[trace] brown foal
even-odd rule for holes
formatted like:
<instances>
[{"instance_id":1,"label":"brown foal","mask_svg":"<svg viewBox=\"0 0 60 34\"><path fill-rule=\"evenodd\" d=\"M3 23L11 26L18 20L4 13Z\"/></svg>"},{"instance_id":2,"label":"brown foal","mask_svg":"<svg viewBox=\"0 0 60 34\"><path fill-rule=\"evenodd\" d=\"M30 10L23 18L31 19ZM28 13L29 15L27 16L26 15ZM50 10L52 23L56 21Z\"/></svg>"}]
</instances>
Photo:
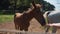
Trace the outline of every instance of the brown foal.
<instances>
[{"instance_id":1,"label":"brown foal","mask_svg":"<svg viewBox=\"0 0 60 34\"><path fill-rule=\"evenodd\" d=\"M32 4L32 8L29 8L26 12L21 14L22 13L15 13L14 20L15 27L18 31L20 28L21 32L23 30L28 31L28 26L29 28L30 23L29 23L33 17L36 18L39 23L43 26L46 24L45 21L44 16L43 18L43 14L40 9L41 7L41 5L39 4L35 4L33 1Z\"/></svg>"}]
</instances>

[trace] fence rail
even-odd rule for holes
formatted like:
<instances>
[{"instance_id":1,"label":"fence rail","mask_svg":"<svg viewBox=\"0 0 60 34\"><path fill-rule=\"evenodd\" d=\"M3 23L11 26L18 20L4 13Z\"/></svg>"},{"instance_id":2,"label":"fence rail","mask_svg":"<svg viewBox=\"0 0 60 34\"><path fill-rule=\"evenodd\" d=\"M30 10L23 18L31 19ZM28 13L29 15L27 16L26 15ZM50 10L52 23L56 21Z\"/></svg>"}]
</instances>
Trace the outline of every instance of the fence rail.
<instances>
[{"instance_id":1,"label":"fence rail","mask_svg":"<svg viewBox=\"0 0 60 34\"><path fill-rule=\"evenodd\" d=\"M44 32L32 32L24 31L14 30L4 29L0 29L0 34L17 34L15 33L22 34L47 34ZM50 34L52 33L47 33Z\"/></svg>"},{"instance_id":2,"label":"fence rail","mask_svg":"<svg viewBox=\"0 0 60 34\"><path fill-rule=\"evenodd\" d=\"M6 34L17 33L26 33L24 31L14 30L4 29L0 29L0 34Z\"/></svg>"}]
</instances>

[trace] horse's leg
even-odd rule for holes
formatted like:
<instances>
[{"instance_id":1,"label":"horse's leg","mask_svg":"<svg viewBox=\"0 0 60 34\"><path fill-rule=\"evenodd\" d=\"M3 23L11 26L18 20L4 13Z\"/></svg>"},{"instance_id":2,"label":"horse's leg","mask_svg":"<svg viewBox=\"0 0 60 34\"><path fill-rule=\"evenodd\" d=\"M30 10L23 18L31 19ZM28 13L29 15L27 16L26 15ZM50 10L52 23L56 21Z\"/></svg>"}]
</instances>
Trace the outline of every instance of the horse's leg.
<instances>
[{"instance_id":1,"label":"horse's leg","mask_svg":"<svg viewBox=\"0 0 60 34\"><path fill-rule=\"evenodd\" d=\"M15 29L18 30L19 30L20 26L19 25L20 22L16 21L14 22L15 26ZM20 33L16 33L14 34L18 34Z\"/></svg>"},{"instance_id":2,"label":"horse's leg","mask_svg":"<svg viewBox=\"0 0 60 34\"><path fill-rule=\"evenodd\" d=\"M57 28L56 27L52 27L52 34L56 34Z\"/></svg>"},{"instance_id":3,"label":"horse's leg","mask_svg":"<svg viewBox=\"0 0 60 34\"><path fill-rule=\"evenodd\" d=\"M15 25L15 29L18 30L19 30L19 27L16 23ZM15 33L18 34L20 33Z\"/></svg>"},{"instance_id":4,"label":"horse's leg","mask_svg":"<svg viewBox=\"0 0 60 34\"><path fill-rule=\"evenodd\" d=\"M50 26L46 27L45 28L45 34L49 34L48 33Z\"/></svg>"},{"instance_id":5,"label":"horse's leg","mask_svg":"<svg viewBox=\"0 0 60 34\"><path fill-rule=\"evenodd\" d=\"M56 34L57 29L55 28L57 27L52 27L52 34ZM45 34L48 34L48 31L50 27L46 27Z\"/></svg>"},{"instance_id":6,"label":"horse's leg","mask_svg":"<svg viewBox=\"0 0 60 34\"><path fill-rule=\"evenodd\" d=\"M46 26L45 29L46 27L45 32L45 33L49 33L48 32L50 28L50 26ZM49 20L48 23L49 25Z\"/></svg>"},{"instance_id":7,"label":"horse's leg","mask_svg":"<svg viewBox=\"0 0 60 34\"><path fill-rule=\"evenodd\" d=\"M26 26L24 29L24 31L28 31L28 27L30 26Z\"/></svg>"},{"instance_id":8,"label":"horse's leg","mask_svg":"<svg viewBox=\"0 0 60 34\"><path fill-rule=\"evenodd\" d=\"M25 30L23 31L28 31L29 24L25 22L26 23L21 24L20 26L20 30L22 31ZM21 31L19 34L23 34ZM26 34L25 32L24 34Z\"/></svg>"},{"instance_id":9,"label":"horse's leg","mask_svg":"<svg viewBox=\"0 0 60 34\"><path fill-rule=\"evenodd\" d=\"M15 25L15 29L17 30L17 25Z\"/></svg>"},{"instance_id":10,"label":"horse's leg","mask_svg":"<svg viewBox=\"0 0 60 34\"><path fill-rule=\"evenodd\" d=\"M24 22L20 24L20 31L23 31L26 27L25 23L27 22L24 23Z\"/></svg>"},{"instance_id":11,"label":"horse's leg","mask_svg":"<svg viewBox=\"0 0 60 34\"><path fill-rule=\"evenodd\" d=\"M26 31L28 31L28 30L30 23L28 22L27 21L24 27L24 29L25 33L23 34L27 34Z\"/></svg>"},{"instance_id":12,"label":"horse's leg","mask_svg":"<svg viewBox=\"0 0 60 34\"><path fill-rule=\"evenodd\" d=\"M19 19L16 19L16 14L14 17L14 21L15 29L18 30L19 30L19 24L18 23L20 22L16 21Z\"/></svg>"},{"instance_id":13,"label":"horse's leg","mask_svg":"<svg viewBox=\"0 0 60 34\"><path fill-rule=\"evenodd\" d=\"M26 26L25 25L24 31L28 31L28 27Z\"/></svg>"},{"instance_id":14,"label":"horse's leg","mask_svg":"<svg viewBox=\"0 0 60 34\"><path fill-rule=\"evenodd\" d=\"M15 23L15 29L18 30L19 30L19 26Z\"/></svg>"},{"instance_id":15,"label":"horse's leg","mask_svg":"<svg viewBox=\"0 0 60 34\"><path fill-rule=\"evenodd\" d=\"M28 30L30 23L28 22L26 22L24 28L23 26L24 30L24 31L28 31Z\"/></svg>"},{"instance_id":16,"label":"horse's leg","mask_svg":"<svg viewBox=\"0 0 60 34\"><path fill-rule=\"evenodd\" d=\"M24 26L20 25L20 31L23 31L23 27Z\"/></svg>"}]
</instances>

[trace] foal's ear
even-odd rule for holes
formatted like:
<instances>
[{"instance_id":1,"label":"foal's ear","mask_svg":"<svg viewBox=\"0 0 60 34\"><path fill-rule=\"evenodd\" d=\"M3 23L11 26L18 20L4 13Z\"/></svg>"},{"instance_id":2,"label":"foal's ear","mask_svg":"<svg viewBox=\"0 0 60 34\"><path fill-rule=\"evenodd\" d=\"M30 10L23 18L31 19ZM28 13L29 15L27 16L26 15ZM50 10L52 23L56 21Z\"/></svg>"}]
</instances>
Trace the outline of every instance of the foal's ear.
<instances>
[{"instance_id":1,"label":"foal's ear","mask_svg":"<svg viewBox=\"0 0 60 34\"><path fill-rule=\"evenodd\" d=\"M36 7L34 0L33 2L32 0L32 5L35 9Z\"/></svg>"},{"instance_id":2,"label":"foal's ear","mask_svg":"<svg viewBox=\"0 0 60 34\"><path fill-rule=\"evenodd\" d=\"M31 4L33 3L29 4L31 5L31 9L33 9L35 7Z\"/></svg>"}]
</instances>

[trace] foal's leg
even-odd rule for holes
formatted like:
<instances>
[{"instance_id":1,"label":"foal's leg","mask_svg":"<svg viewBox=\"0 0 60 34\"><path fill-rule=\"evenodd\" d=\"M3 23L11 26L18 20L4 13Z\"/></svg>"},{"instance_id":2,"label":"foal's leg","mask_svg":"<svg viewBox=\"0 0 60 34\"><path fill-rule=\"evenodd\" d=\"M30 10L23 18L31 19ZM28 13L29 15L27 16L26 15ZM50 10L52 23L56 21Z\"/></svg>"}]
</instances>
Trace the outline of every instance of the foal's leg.
<instances>
[{"instance_id":1,"label":"foal's leg","mask_svg":"<svg viewBox=\"0 0 60 34\"><path fill-rule=\"evenodd\" d=\"M24 26L20 25L20 31L23 31L23 27Z\"/></svg>"},{"instance_id":2,"label":"foal's leg","mask_svg":"<svg viewBox=\"0 0 60 34\"><path fill-rule=\"evenodd\" d=\"M25 25L24 30L27 31L28 31L28 30L30 23L28 21Z\"/></svg>"},{"instance_id":3,"label":"foal's leg","mask_svg":"<svg viewBox=\"0 0 60 34\"><path fill-rule=\"evenodd\" d=\"M23 31L24 29L24 32L28 31L29 23L30 22L26 22L20 25L20 30ZM20 32L20 34L26 34L28 33L24 33Z\"/></svg>"},{"instance_id":4,"label":"foal's leg","mask_svg":"<svg viewBox=\"0 0 60 34\"><path fill-rule=\"evenodd\" d=\"M16 23L15 25L15 29L18 30L19 30L19 27ZM18 34L20 33L15 33Z\"/></svg>"},{"instance_id":5,"label":"foal's leg","mask_svg":"<svg viewBox=\"0 0 60 34\"><path fill-rule=\"evenodd\" d=\"M30 23L28 22L23 23L20 27L20 30L28 31L28 30Z\"/></svg>"},{"instance_id":6,"label":"foal's leg","mask_svg":"<svg viewBox=\"0 0 60 34\"><path fill-rule=\"evenodd\" d=\"M29 25L30 25L29 22L28 22L25 27L24 30L27 31L28 31Z\"/></svg>"},{"instance_id":7,"label":"foal's leg","mask_svg":"<svg viewBox=\"0 0 60 34\"><path fill-rule=\"evenodd\" d=\"M24 31L22 30L27 31L28 31L28 29L27 25L20 25L20 31Z\"/></svg>"},{"instance_id":8,"label":"foal's leg","mask_svg":"<svg viewBox=\"0 0 60 34\"><path fill-rule=\"evenodd\" d=\"M15 23L15 29L18 30L19 30L19 25Z\"/></svg>"}]
</instances>

